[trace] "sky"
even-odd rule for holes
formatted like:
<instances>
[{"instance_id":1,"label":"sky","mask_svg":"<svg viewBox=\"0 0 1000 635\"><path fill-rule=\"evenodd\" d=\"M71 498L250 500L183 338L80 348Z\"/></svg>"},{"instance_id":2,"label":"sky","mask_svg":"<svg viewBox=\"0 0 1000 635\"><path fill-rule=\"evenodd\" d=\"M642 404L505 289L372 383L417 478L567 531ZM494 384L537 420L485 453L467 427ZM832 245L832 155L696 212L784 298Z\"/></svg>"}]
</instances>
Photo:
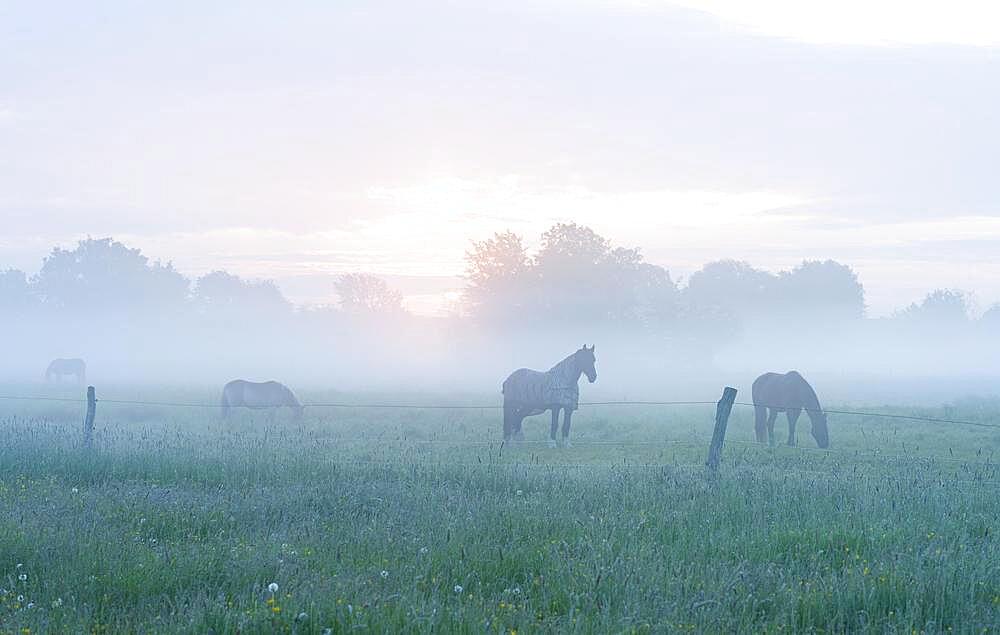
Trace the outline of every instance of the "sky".
<instances>
[{"instance_id":1,"label":"sky","mask_svg":"<svg viewBox=\"0 0 1000 635\"><path fill-rule=\"evenodd\" d=\"M416 312L445 312L455 305L469 243L508 229L522 233L531 246L553 222L576 221L666 267L681 282L705 262L730 257L776 271L809 259L834 258L855 268L865 286L871 315L885 315L939 287L970 290L981 310L1000 299L1000 181L995 175L1000 143L1000 9L988 2L804 2L713 0L545 0L530 3L424 2L178 2L0 3L0 266L35 271L53 245L72 246L81 236L112 236L193 276L221 268L250 277L274 279L294 302L330 303L333 275L362 270L388 277Z\"/></svg>"}]
</instances>

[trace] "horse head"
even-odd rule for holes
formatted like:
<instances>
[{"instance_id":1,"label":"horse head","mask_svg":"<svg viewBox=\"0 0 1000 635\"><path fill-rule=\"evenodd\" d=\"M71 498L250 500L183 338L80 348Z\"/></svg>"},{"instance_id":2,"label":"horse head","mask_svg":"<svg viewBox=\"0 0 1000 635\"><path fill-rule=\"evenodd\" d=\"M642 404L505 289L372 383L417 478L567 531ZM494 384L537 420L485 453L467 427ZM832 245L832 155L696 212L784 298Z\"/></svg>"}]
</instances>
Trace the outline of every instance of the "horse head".
<instances>
[{"instance_id":1,"label":"horse head","mask_svg":"<svg viewBox=\"0 0 1000 635\"><path fill-rule=\"evenodd\" d=\"M576 361L578 370L587 376L588 382L593 383L597 380L596 359L594 351L595 348L593 344L588 348L585 344L576 354Z\"/></svg>"},{"instance_id":2,"label":"horse head","mask_svg":"<svg viewBox=\"0 0 1000 635\"><path fill-rule=\"evenodd\" d=\"M821 411L808 412L811 422L811 433L816 441L819 448L825 449L829 447L829 433L827 423L827 417L825 412Z\"/></svg>"}]
</instances>

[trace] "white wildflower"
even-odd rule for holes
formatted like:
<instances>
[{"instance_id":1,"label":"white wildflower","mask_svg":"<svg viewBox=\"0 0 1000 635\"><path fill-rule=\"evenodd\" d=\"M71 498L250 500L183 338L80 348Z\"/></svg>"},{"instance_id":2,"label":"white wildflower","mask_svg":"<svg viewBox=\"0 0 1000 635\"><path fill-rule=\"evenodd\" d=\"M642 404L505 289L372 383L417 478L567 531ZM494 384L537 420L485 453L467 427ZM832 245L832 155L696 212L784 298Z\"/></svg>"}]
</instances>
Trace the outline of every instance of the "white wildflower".
<instances>
[{"instance_id":1,"label":"white wildflower","mask_svg":"<svg viewBox=\"0 0 1000 635\"><path fill-rule=\"evenodd\" d=\"M58 598L52 603L52 607L55 608L62 606L63 602L62 597Z\"/></svg>"},{"instance_id":2,"label":"white wildflower","mask_svg":"<svg viewBox=\"0 0 1000 635\"><path fill-rule=\"evenodd\" d=\"M297 621L303 622L307 620L308 618L308 614L304 612L302 612L296 617Z\"/></svg>"},{"instance_id":3,"label":"white wildflower","mask_svg":"<svg viewBox=\"0 0 1000 635\"><path fill-rule=\"evenodd\" d=\"M27 580L27 575L24 573L23 573L18 576L18 578L21 582L22 580L22 582Z\"/></svg>"},{"instance_id":4,"label":"white wildflower","mask_svg":"<svg viewBox=\"0 0 1000 635\"><path fill-rule=\"evenodd\" d=\"M33 602L29 602L26 607L28 609L33 609L35 605Z\"/></svg>"},{"instance_id":5,"label":"white wildflower","mask_svg":"<svg viewBox=\"0 0 1000 635\"><path fill-rule=\"evenodd\" d=\"M19 603L24 602L24 598L25 599L23 595L18 595L17 598L17 602Z\"/></svg>"},{"instance_id":6,"label":"white wildflower","mask_svg":"<svg viewBox=\"0 0 1000 635\"><path fill-rule=\"evenodd\" d=\"M455 585L453 591L457 594L461 594L463 591L463 587L460 585Z\"/></svg>"},{"instance_id":7,"label":"white wildflower","mask_svg":"<svg viewBox=\"0 0 1000 635\"><path fill-rule=\"evenodd\" d=\"M523 491L519 489L517 490L516 491L516 495L519 496L523 495Z\"/></svg>"},{"instance_id":8,"label":"white wildflower","mask_svg":"<svg viewBox=\"0 0 1000 635\"><path fill-rule=\"evenodd\" d=\"M428 553L428 548L426 547L421 547L419 551L421 554L425 554Z\"/></svg>"},{"instance_id":9,"label":"white wildflower","mask_svg":"<svg viewBox=\"0 0 1000 635\"><path fill-rule=\"evenodd\" d=\"M79 489L77 487L73 487L71 490L71 491L73 494L77 494L79 491Z\"/></svg>"},{"instance_id":10,"label":"white wildflower","mask_svg":"<svg viewBox=\"0 0 1000 635\"><path fill-rule=\"evenodd\" d=\"M514 587L513 591L511 592L515 595L519 595L521 594L521 590L520 587Z\"/></svg>"},{"instance_id":11,"label":"white wildflower","mask_svg":"<svg viewBox=\"0 0 1000 635\"><path fill-rule=\"evenodd\" d=\"M382 570L380 573L381 577L384 578L388 578L389 574L390 573L386 570Z\"/></svg>"},{"instance_id":12,"label":"white wildflower","mask_svg":"<svg viewBox=\"0 0 1000 635\"><path fill-rule=\"evenodd\" d=\"M277 592L279 588L277 583L273 582L267 586L269 592L273 594Z\"/></svg>"}]
</instances>

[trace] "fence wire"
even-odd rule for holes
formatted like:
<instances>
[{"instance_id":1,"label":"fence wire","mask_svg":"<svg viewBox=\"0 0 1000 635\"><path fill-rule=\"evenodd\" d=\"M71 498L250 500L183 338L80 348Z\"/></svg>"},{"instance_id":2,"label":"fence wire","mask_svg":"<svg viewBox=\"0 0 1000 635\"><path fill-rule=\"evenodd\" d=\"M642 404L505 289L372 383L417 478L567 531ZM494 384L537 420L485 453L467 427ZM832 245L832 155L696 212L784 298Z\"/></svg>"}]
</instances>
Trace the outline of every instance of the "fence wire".
<instances>
[{"instance_id":1,"label":"fence wire","mask_svg":"<svg viewBox=\"0 0 1000 635\"><path fill-rule=\"evenodd\" d=\"M308 408L369 409L420 410L495 410L504 408L502 404L430 404L408 403L362 403L340 402L303 402L302 406ZM916 421L987 428L1000 429L1000 424L914 415L831 409L822 409L823 413L867 417ZM716 405L716 401L681 400L676 401L618 400L616 401L600 401L580 402L578 406L693 406ZM125 405L219 409L224 406L220 403L211 403L137 400L98 398L98 403ZM86 399L38 396L0 395L0 400L41 401L87 404ZM733 404L743 407L754 407L759 406L783 410L785 406L776 406L737 401ZM253 407L263 409L284 407L288 404L267 404Z\"/></svg>"}]
</instances>

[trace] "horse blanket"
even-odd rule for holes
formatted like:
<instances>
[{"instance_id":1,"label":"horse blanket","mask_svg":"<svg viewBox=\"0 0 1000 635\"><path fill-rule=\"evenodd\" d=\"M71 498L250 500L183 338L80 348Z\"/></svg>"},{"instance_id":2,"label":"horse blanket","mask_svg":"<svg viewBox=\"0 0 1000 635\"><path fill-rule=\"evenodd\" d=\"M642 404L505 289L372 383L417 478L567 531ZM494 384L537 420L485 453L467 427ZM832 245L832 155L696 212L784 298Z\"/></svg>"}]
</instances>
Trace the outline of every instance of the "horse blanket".
<instances>
[{"instance_id":1,"label":"horse blanket","mask_svg":"<svg viewBox=\"0 0 1000 635\"><path fill-rule=\"evenodd\" d=\"M519 369L510 375L503 383L502 389L505 407L510 406L526 410L525 416L536 415L556 406L572 411L577 410L579 401L578 372L574 377L572 364L561 363L546 373L525 368Z\"/></svg>"}]
</instances>

